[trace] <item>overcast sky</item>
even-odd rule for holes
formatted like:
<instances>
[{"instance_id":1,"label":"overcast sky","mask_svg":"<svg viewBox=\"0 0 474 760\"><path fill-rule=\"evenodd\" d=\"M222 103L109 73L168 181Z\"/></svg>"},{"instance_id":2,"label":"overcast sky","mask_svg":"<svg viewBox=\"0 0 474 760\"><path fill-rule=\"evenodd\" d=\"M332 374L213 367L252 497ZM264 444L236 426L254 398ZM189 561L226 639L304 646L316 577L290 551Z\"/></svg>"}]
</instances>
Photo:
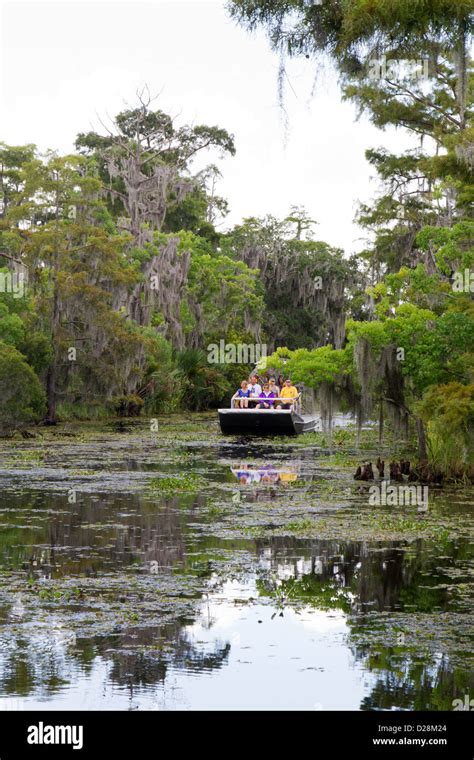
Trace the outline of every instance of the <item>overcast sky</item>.
<instances>
[{"instance_id":1,"label":"overcast sky","mask_svg":"<svg viewBox=\"0 0 474 760\"><path fill-rule=\"evenodd\" d=\"M42 149L71 150L77 133L100 127L99 116L104 120L134 102L135 91L146 83L154 94L160 93L156 106L176 116L178 123L200 123L222 126L235 135L237 155L218 162L223 176L218 192L229 200L230 211L223 228L240 222L245 216L286 215L291 205L302 205L319 222L317 237L350 252L361 249L363 233L353 222L358 199L367 201L377 193L377 184L363 154L366 148L384 145L395 151L409 146L408 137L401 132L376 130L364 117L357 122L354 105L341 102L337 80L331 70L316 72L314 63L305 59L289 64L285 100L287 127L278 100L278 60L263 33L251 35L231 21L221 0L152 0L148 2L65 0L58 2L2 0L2 127L0 139L10 144L35 143Z\"/></svg>"}]
</instances>

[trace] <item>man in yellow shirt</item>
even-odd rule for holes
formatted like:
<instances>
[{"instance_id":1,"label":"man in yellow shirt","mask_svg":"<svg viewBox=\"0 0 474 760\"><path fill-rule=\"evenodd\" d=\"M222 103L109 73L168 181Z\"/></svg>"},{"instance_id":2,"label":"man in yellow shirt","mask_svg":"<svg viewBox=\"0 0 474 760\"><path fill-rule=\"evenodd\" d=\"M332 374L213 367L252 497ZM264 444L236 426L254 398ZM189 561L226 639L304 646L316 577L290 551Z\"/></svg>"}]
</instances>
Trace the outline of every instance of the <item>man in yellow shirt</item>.
<instances>
[{"instance_id":1,"label":"man in yellow shirt","mask_svg":"<svg viewBox=\"0 0 474 760\"><path fill-rule=\"evenodd\" d=\"M285 381L280 393L280 399L289 399L289 402L283 402L277 405L277 408L291 409L294 403L295 399L297 399L299 395L297 388L293 386L291 381L288 377Z\"/></svg>"}]
</instances>

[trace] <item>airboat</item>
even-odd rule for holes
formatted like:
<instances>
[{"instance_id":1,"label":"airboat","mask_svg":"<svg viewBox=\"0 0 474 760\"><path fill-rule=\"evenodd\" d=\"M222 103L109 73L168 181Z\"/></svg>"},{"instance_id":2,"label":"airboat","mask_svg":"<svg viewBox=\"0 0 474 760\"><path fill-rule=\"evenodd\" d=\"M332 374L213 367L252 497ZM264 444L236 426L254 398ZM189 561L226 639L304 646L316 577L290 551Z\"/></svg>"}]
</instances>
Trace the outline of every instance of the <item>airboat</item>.
<instances>
[{"instance_id":1,"label":"airboat","mask_svg":"<svg viewBox=\"0 0 474 760\"><path fill-rule=\"evenodd\" d=\"M284 436L285 435L292 436L316 430L318 418L312 415L303 414L301 410L301 392L296 399L284 399L285 404L291 403L291 408L255 408L261 401L260 397L248 398L248 403L254 405L247 408L240 408L234 405L229 408L219 408L218 412L221 432L226 435ZM275 398L275 403L280 399Z\"/></svg>"}]
</instances>

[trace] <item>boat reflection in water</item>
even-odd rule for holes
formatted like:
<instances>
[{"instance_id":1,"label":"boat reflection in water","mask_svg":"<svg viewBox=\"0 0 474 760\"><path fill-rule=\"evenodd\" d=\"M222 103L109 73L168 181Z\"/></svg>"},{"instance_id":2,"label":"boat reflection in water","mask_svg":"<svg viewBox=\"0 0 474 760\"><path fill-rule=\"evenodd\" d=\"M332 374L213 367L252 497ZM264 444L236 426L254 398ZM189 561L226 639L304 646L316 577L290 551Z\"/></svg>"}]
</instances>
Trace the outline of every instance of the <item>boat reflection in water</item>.
<instances>
[{"instance_id":1,"label":"boat reflection in water","mask_svg":"<svg viewBox=\"0 0 474 760\"><path fill-rule=\"evenodd\" d=\"M259 484L278 485L284 485L298 480L298 472L296 467L291 465L286 465L277 467L273 464L258 465L242 463L238 465L231 467L231 471L241 485L255 485Z\"/></svg>"}]
</instances>

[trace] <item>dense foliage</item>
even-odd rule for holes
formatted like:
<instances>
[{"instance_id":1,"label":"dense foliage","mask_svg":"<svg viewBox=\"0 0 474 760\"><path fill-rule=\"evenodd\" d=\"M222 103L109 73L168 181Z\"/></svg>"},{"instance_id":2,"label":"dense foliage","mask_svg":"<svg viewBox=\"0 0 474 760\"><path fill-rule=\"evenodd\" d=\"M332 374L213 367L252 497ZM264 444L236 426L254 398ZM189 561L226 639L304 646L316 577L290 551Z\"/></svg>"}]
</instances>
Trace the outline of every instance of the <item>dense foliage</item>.
<instances>
[{"instance_id":1,"label":"dense foliage","mask_svg":"<svg viewBox=\"0 0 474 760\"><path fill-rule=\"evenodd\" d=\"M246 220L241 226L222 234L215 227L227 210L227 203L214 192L220 172L214 164L193 173L192 162L197 153L213 150L234 155L234 138L221 127L176 127L167 113L151 110L149 102L141 96L137 108L120 113L106 136L93 132L78 135L74 155L40 154L34 146L1 146L0 340L16 350L46 392L45 424L74 416L82 418L113 413L132 415L188 408L200 410L228 398L259 357L250 351L237 365L221 358L210 361L209 345L264 346L284 342L291 346L324 344L337 327L343 340L345 286L350 268L340 252L310 237L310 221L302 209L293 209L287 220ZM35 419L28 397L19 402L25 413L6 413L11 431ZM316 280L325 278L323 294Z\"/></svg>"},{"instance_id":2,"label":"dense foliage","mask_svg":"<svg viewBox=\"0 0 474 760\"><path fill-rule=\"evenodd\" d=\"M272 356L269 365L318 390L324 417L342 403L356 412L359 422L378 415L381 439L386 425L407 441L416 432L420 464L459 476L474 474L472 435L474 366L473 178L474 152L472 45L473 0L369 0L326 0L320 4L298 0L230 0L230 15L248 29L263 27L281 58L282 77L287 57L304 56L316 66L329 59L339 74L342 97L349 99L382 130L390 125L407 130L417 142L415 148L396 155L380 147L367 149L366 158L378 173L380 192L374 202L359 204L358 220L372 241L360 255L350 257L315 237L315 221L300 207L291 208L286 218L249 218L223 233L218 229L228 210L226 200L216 193L220 170L214 162L197 172L193 166L196 155L235 155L234 137L220 126L176 124L168 114L154 109L143 92L137 106L117 115L110 129L78 135L74 155L40 154L34 146L1 146L0 336L4 384L14 373L21 389L13 404L8 393L2 394L2 432L12 431L38 420L51 424L71 416L153 413L183 408L204 409L226 400L259 357L210 360L209 346L264 346Z\"/></svg>"},{"instance_id":3,"label":"dense foliage","mask_svg":"<svg viewBox=\"0 0 474 760\"><path fill-rule=\"evenodd\" d=\"M329 59L338 73L343 97L350 100L380 129L393 126L407 130L417 141L417 147L396 155L381 147L368 149L365 156L380 178L381 193L374 203L360 203L358 222L371 236L372 244L359 256L359 270L365 275L366 301L356 294L346 326L346 342L311 349L307 341L299 351L277 350L270 363L280 368L284 364L297 380L319 389L321 401L329 415L337 403L344 403L357 410L359 422L377 412L382 436L386 413L405 439L416 429L420 462L424 467L458 476L474 474L472 399L474 334L473 209L474 128L473 115L474 80L471 55L474 8L473 0L390 0L326 0L320 4L300 0L231 0L228 4L231 15L247 29L263 28L281 59L280 86L284 82L285 60L303 55L317 67Z\"/></svg>"}]
</instances>

